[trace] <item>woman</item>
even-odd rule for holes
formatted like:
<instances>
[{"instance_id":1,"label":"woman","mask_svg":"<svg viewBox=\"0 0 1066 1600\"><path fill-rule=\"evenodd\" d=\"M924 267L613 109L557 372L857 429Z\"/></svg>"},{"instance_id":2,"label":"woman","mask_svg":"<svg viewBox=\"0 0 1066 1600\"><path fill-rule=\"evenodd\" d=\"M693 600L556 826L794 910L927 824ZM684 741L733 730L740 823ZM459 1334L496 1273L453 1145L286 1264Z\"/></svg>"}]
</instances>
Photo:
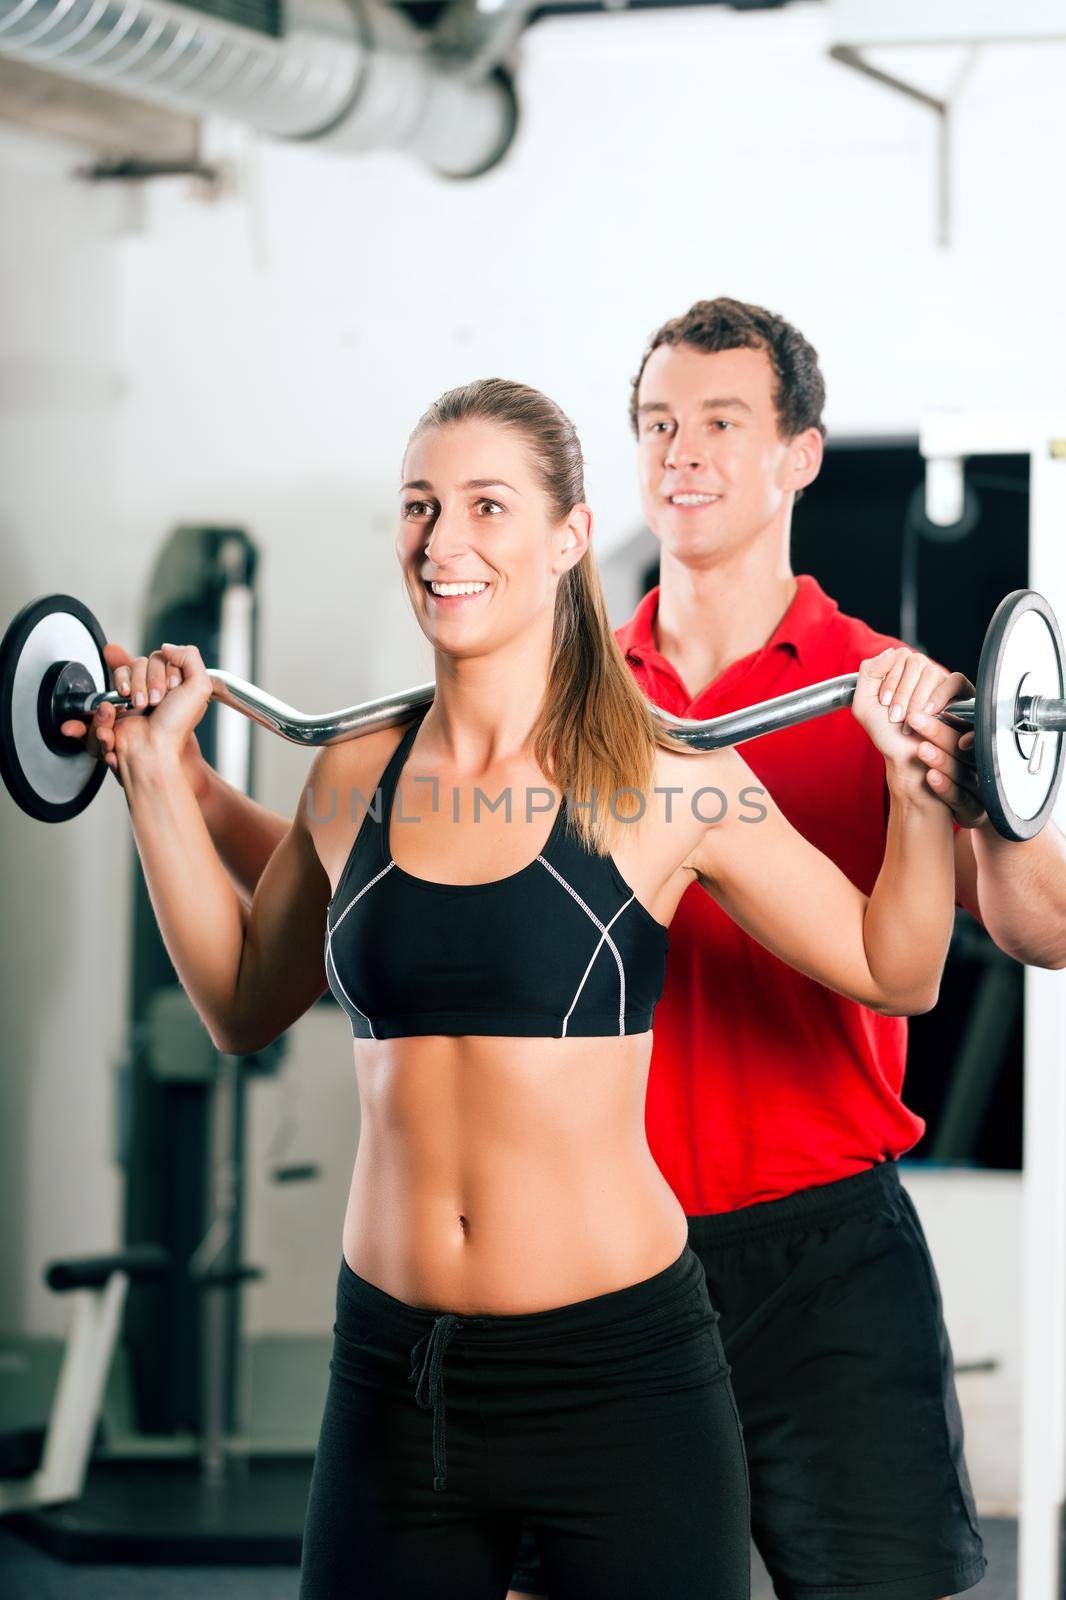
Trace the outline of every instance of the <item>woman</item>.
<instances>
[{"instance_id":1,"label":"woman","mask_svg":"<svg viewBox=\"0 0 1066 1600\"><path fill-rule=\"evenodd\" d=\"M411 724L319 751L291 827L245 910L217 857L182 765L182 752L211 695L197 651L168 645L135 670L135 682L174 681L149 718L98 716L99 739L122 782L152 901L173 963L218 1047L236 1052L258 1049L297 1019L329 984L351 1020L363 1121L343 1234L330 1386L306 1519L302 1596L503 1597L522 1519L536 1531L553 1600L710 1596L738 1600L747 1592L748 1536L744 1454L713 1312L680 1207L649 1156L642 1123L653 1010L662 986L668 923L684 890L697 880L758 939L813 977L883 1012L919 1012L934 1004L953 920L951 813L930 792L910 741L877 701L881 686L915 670L905 651L864 662L852 711L885 756L892 802L883 869L868 900L784 820L736 751L696 754L660 735L614 644L592 559L579 444L568 419L536 391L492 379L445 395L420 421L405 454L397 552L416 618L435 650L436 698Z\"/></svg>"}]
</instances>

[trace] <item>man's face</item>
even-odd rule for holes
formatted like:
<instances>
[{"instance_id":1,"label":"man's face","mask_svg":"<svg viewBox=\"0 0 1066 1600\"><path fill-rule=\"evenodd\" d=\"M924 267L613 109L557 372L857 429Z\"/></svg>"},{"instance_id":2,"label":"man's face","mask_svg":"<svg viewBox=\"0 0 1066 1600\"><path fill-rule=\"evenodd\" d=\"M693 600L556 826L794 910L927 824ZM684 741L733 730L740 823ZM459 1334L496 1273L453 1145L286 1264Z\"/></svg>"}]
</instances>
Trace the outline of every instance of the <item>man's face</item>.
<instances>
[{"instance_id":1,"label":"man's face","mask_svg":"<svg viewBox=\"0 0 1066 1600\"><path fill-rule=\"evenodd\" d=\"M709 353L683 344L656 348L645 366L638 393L638 461L642 505L649 528L686 566L714 565L723 557L757 541L779 521L795 491L814 479L821 461L821 436L812 428L791 441L781 438L773 397L776 378L766 351L745 348Z\"/></svg>"}]
</instances>

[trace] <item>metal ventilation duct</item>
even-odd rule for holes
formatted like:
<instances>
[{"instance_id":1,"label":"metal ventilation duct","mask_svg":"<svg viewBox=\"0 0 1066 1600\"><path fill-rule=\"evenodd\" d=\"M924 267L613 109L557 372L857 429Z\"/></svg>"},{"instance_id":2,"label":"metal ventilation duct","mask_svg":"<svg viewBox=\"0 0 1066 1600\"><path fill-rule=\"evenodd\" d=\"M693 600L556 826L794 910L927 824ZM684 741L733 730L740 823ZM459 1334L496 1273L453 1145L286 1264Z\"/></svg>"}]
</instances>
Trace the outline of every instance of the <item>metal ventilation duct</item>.
<instances>
[{"instance_id":1,"label":"metal ventilation duct","mask_svg":"<svg viewBox=\"0 0 1066 1600\"><path fill-rule=\"evenodd\" d=\"M221 115L283 139L322 142L345 152L387 147L407 151L445 176L474 176L494 165L510 144L516 120L513 92L499 72L469 82L452 63L432 53L423 34L383 0L285 0L280 37L242 27L169 0L0 0L0 54L87 82L199 115Z\"/></svg>"}]
</instances>

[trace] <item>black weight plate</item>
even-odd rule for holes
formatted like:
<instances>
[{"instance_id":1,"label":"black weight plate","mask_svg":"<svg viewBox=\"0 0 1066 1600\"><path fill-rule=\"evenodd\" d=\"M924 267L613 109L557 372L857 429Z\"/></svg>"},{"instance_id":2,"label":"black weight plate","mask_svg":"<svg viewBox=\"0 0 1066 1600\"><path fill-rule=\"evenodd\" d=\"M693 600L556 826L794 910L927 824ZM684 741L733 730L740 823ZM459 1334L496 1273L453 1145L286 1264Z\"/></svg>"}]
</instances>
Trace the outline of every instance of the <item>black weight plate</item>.
<instances>
[{"instance_id":1,"label":"black weight plate","mask_svg":"<svg viewBox=\"0 0 1066 1600\"><path fill-rule=\"evenodd\" d=\"M71 820L87 807L104 781L107 766L81 749L65 755L48 747L38 721L38 696L43 677L55 660L81 660L101 691L112 687L103 654L105 635L94 615L77 598L57 593L30 602L14 617L0 645L0 773L13 800L35 819L53 823Z\"/></svg>"},{"instance_id":2,"label":"black weight plate","mask_svg":"<svg viewBox=\"0 0 1066 1600\"><path fill-rule=\"evenodd\" d=\"M1043 733L1042 757L1038 773L1029 773L1029 758L1037 736L1013 734L1014 710L1019 693L1063 698L1066 675L1062 638L1049 601L1035 591L1020 589L1003 598L990 623L982 649L976 687L975 753L983 803L994 826L1005 838L1020 841L1035 837L1051 815L1063 776L1063 735Z\"/></svg>"}]
</instances>

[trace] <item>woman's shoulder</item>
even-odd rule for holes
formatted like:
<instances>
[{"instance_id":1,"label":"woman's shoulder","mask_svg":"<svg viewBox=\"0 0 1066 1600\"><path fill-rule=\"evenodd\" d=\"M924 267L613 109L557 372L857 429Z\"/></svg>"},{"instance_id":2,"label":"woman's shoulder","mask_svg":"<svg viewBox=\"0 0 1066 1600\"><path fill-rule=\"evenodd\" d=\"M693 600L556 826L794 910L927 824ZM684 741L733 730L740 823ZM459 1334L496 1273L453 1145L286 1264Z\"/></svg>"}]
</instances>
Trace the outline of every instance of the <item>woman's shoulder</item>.
<instances>
[{"instance_id":1,"label":"woman's shoulder","mask_svg":"<svg viewBox=\"0 0 1066 1600\"><path fill-rule=\"evenodd\" d=\"M371 731L322 748L317 751L311 767L311 774L331 780L349 776L354 782L377 782L410 725L409 720L404 723L377 728Z\"/></svg>"},{"instance_id":2,"label":"woman's shoulder","mask_svg":"<svg viewBox=\"0 0 1066 1600\"><path fill-rule=\"evenodd\" d=\"M755 774L735 748L729 747L717 750L689 749L683 752L657 747L655 752L654 783L657 789L676 791L688 800L703 788L718 788L729 794L739 793L746 783L757 782Z\"/></svg>"},{"instance_id":3,"label":"woman's shoulder","mask_svg":"<svg viewBox=\"0 0 1066 1600\"><path fill-rule=\"evenodd\" d=\"M622 830L616 849L650 863L656 862L664 871L676 869L696 845L709 823L720 821L738 812L746 782L757 782L753 773L733 750L711 751L677 751L656 746L649 786L634 814L625 818L632 825Z\"/></svg>"},{"instance_id":4,"label":"woman's shoulder","mask_svg":"<svg viewBox=\"0 0 1066 1600\"><path fill-rule=\"evenodd\" d=\"M305 805L303 809L311 832L328 834L339 827L343 833L343 819L352 817L357 807L359 816L370 805L390 759L402 739L409 723L381 728L316 750L305 783Z\"/></svg>"}]
</instances>

